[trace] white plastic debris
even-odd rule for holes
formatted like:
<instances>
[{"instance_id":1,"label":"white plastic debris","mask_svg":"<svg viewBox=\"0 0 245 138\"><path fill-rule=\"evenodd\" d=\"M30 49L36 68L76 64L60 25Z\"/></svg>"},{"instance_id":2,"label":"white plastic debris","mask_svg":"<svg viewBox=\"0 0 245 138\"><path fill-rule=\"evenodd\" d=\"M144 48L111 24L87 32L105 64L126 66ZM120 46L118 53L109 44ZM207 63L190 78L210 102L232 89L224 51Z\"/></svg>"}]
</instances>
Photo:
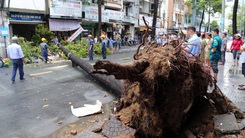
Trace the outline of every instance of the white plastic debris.
<instances>
[{"instance_id":1,"label":"white plastic debris","mask_svg":"<svg viewBox=\"0 0 245 138\"><path fill-rule=\"evenodd\" d=\"M207 92L208 93L212 93L215 88L214 89L214 84L210 85L212 84L208 85Z\"/></svg>"},{"instance_id":2,"label":"white plastic debris","mask_svg":"<svg viewBox=\"0 0 245 138\"><path fill-rule=\"evenodd\" d=\"M75 110L73 106L71 106L71 108L72 114L78 117L81 117L90 115L102 112L102 103L98 100L96 100L96 104L94 105L88 104L84 104L84 107L75 108Z\"/></svg>"}]
</instances>

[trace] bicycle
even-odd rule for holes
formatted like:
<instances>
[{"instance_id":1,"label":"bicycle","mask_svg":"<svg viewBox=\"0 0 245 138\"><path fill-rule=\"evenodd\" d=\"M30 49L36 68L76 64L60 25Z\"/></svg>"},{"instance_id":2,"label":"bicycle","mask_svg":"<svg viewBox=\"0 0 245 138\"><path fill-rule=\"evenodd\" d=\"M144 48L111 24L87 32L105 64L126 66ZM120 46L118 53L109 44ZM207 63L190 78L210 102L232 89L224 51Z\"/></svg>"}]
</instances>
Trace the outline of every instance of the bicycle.
<instances>
[{"instance_id":1,"label":"bicycle","mask_svg":"<svg viewBox=\"0 0 245 138\"><path fill-rule=\"evenodd\" d=\"M4 67L4 63L2 57L0 57L0 68Z\"/></svg>"}]
</instances>

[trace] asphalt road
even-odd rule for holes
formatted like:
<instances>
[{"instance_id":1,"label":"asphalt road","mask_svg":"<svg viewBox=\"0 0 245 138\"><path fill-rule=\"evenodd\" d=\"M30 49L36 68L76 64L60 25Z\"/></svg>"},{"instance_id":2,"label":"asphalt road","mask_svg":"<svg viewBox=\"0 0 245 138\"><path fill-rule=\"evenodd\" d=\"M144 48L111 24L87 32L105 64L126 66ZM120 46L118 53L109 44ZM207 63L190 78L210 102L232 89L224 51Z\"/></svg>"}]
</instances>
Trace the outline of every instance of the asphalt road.
<instances>
[{"instance_id":1,"label":"asphalt road","mask_svg":"<svg viewBox=\"0 0 245 138\"><path fill-rule=\"evenodd\" d=\"M17 76L15 84L11 84L10 78L11 76L11 68L0 68L0 119L1 125L0 134L0 138L34 138L47 137L59 129L69 124L79 121L80 119L72 115L70 107L72 103L74 108L83 106L83 104L94 104L96 100L100 100L103 103L108 103L115 100L115 96L111 93L106 97L103 96L108 90L101 88L103 87L96 82L86 73L79 68L71 68L71 62L67 61L61 63L49 64L41 64L25 66L25 76L26 80L22 82L18 80L18 74ZM127 62L132 59L133 52L127 52L128 49L124 49L108 57L109 60L121 63ZM100 59L100 57L96 57L96 59ZM57 123L62 122L62 125ZM136 50L134 48L130 50Z\"/></svg>"},{"instance_id":2,"label":"asphalt road","mask_svg":"<svg viewBox=\"0 0 245 138\"><path fill-rule=\"evenodd\" d=\"M26 77L26 81L22 82L17 80L16 84L11 84L9 80L11 70L5 68L0 70L0 120L1 124L0 135L1 138L10 138L14 137L25 138L29 138L44 137L52 133L61 127L80 120L71 114L70 104L72 103L74 107L79 107L84 105L82 104L94 104L97 99L104 103L112 101L115 97L110 93L108 97L104 97L105 89L104 89L85 73L81 73L81 70L76 68L72 68L69 63L63 63L50 66L41 65L43 67L25 67ZM48 101L42 101L47 97ZM59 125L58 122L62 122L62 125ZM37 75L32 77L29 75Z\"/></svg>"},{"instance_id":3,"label":"asphalt road","mask_svg":"<svg viewBox=\"0 0 245 138\"><path fill-rule=\"evenodd\" d=\"M16 79L16 84L11 84L10 80L11 68L0 68L0 119L1 125L0 134L0 138L34 138L47 137L63 127L80 120L80 119L72 115L70 108L71 104L75 107L79 107L86 103L87 104L94 104L97 99L104 103L108 103L115 99L115 97L111 92L108 97L104 97L104 93L108 90L102 88L102 86L98 84L87 74L78 68L72 68L70 61L53 64L41 64L29 66L25 66L25 73L26 81L22 82ZM232 57L231 53L227 53L227 63L223 66L219 66L219 70L218 85L226 96L227 96L239 107L244 111L245 100L245 92L237 90L237 84L241 84L245 82L244 78L240 73L236 74L230 73L236 69L240 71L240 67L233 68L231 67L232 61ZM132 50L124 49L112 55L108 56L108 60L120 63L123 63L131 61L135 48L130 49ZM99 59L102 57L99 56L94 59ZM45 97L48 101L44 101ZM57 123L62 122L62 125ZM92 65L95 62L91 62Z\"/></svg>"}]
</instances>

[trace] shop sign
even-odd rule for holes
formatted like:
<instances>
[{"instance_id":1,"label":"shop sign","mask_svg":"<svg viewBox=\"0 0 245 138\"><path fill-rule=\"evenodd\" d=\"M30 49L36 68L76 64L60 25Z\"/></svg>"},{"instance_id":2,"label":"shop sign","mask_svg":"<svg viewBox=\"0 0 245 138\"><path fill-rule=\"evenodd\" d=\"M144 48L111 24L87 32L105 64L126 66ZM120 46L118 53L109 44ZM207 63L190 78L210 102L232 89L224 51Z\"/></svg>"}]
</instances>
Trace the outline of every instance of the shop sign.
<instances>
[{"instance_id":1,"label":"shop sign","mask_svg":"<svg viewBox=\"0 0 245 138\"><path fill-rule=\"evenodd\" d=\"M43 21L44 15L44 14L27 13L14 12L10 12L10 20L14 20L29 21Z\"/></svg>"},{"instance_id":2,"label":"shop sign","mask_svg":"<svg viewBox=\"0 0 245 138\"><path fill-rule=\"evenodd\" d=\"M81 1L69 0L65 1L63 0L51 0L50 5L50 16L52 17L61 18L65 18L70 17L68 18L78 19L82 18L82 3Z\"/></svg>"},{"instance_id":3,"label":"shop sign","mask_svg":"<svg viewBox=\"0 0 245 138\"><path fill-rule=\"evenodd\" d=\"M4 37L8 37L9 35L8 31L8 27L1 27L1 35Z\"/></svg>"},{"instance_id":4,"label":"shop sign","mask_svg":"<svg viewBox=\"0 0 245 138\"><path fill-rule=\"evenodd\" d=\"M90 20L97 21L98 21L98 9L97 7L87 6L85 8L85 18ZM102 10L102 22L108 22L109 20L109 12L105 10Z\"/></svg>"},{"instance_id":5,"label":"shop sign","mask_svg":"<svg viewBox=\"0 0 245 138\"><path fill-rule=\"evenodd\" d=\"M108 11L109 19L116 20L122 20L124 15L124 13L119 11L110 10L106 10L107 13Z\"/></svg>"}]
</instances>

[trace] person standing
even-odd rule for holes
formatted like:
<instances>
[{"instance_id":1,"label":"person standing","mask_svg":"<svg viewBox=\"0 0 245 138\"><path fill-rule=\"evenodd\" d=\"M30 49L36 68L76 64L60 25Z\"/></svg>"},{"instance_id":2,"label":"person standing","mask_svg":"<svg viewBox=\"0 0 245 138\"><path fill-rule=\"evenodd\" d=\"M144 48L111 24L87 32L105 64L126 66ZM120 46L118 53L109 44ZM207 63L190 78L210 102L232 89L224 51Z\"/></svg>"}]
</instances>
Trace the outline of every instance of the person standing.
<instances>
[{"instance_id":1,"label":"person standing","mask_svg":"<svg viewBox=\"0 0 245 138\"><path fill-rule=\"evenodd\" d=\"M89 57L89 61L93 61L93 47L94 43L92 37L92 35L88 35L88 43Z\"/></svg>"},{"instance_id":2,"label":"person standing","mask_svg":"<svg viewBox=\"0 0 245 138\"><path fill-rule=\"evenodd\" d=\"M206 42L207 44L205 48L205 64L208 66L210 66L210 51L212 40L212 34L210 33L206 33Z\"/></svg>"},{"instance_id":3,"label":"person standing","mask_svg":"<svg viewBox=\"0 0 245 138\"><path fill-rule=\"evenodd\" d=\"M18 68L19 70L20 80L25 80L24 75L23 62L26 62L24 56L22 49L20 45L18 45L18 37L14 37L16 36L12 37L12 44L7 47L7 53L12 62L13 66L12 74L11 79L13 85L15 82L16 74Z\"/></svg>"},{"instance_id":4,"label":"person standing","mask_svg":"<svg viewBox=\"0 0 245 138\"><path fill-rule=\"evenodd\" d=\"M227 46L227 34L226 33L222 33L222 43L221 50L222 54L221 58L222 62L222 65L224 65L226 60L225 59L226 50Z\"/></svg>"},{"instance_id":5,"label":"person standing","mask_svg":"<svg viewBox=\"0 0 245 138\"><path fill-rule=\"evenodd\" d=\"M165 46L168 42L168 36L165 34L163 35L162 46Z\"/></svg>"},{"instance_id":6,"label":"person standing","mask_svg":"<svg viewBox=\"0 0 245 138\"><path fill-rule=\"evenodd\" d=\"M55 36L53 42L54 40L55 45L58 46L59 42L58 38L59 37Z\"/></svg>"},{"instance_id":7,"label":"person standing","mask_svg":"<svg viewBox=\"0 0 245 138\"><path fill-rule=\"evenodd\" d=\"M97 35L94 39L94 43L97 43L98 41L98 37Z\"/></svg>"},{"instance_id":8,"label":"person standing","mask_svg":"<svg viewBox=\"0 0 245 138\"><path fill-rule=\"evenodd\" d=\"M212 29L213 40L212 41L210 49L210 63L214 74L214 78L216 79L217 82L218 66L218 61L220 60L221 56L221 50L222 40L218 34L219 34L219 30L216 28L214 29Z\"/></svg>"},{"instance_id":9,"label":"person standing","mask_svg":"<svg viewBox=\"0 0 245 138\"><path fill-rule=\"evenodd\" d=\"M106 52L107 42L105 38L105 35L102 35L101 38L102 39L101 46L102 55L103 59L106 59Z\"/></svg>"},{"instance_id":10,"label":"person standing","mask_svg":"<svg viewBox=\"0 0 245 138\"><path fill-rule=\"evenodd\" d=\"M113 52L113 46L114 42L112 38L110 36L109 44L109 48L111 52L112 54Z\"/></svg>"},{"instance_id":11,"label":"person standing","mask_svg":"<svg viewBox=\"0 0 245 138\"><path fill-rule=\"evenodd\" d=\"M200 59L204 64L205 60L205 49L207 45L207 43L205 37L205 35L204 32L201 36L201 54Z\"/></svg>"},{"instance_id":12,"label":"person standing","mask_svg":"<svg viewBox=\"0 0 245 138\"><path fill-rule=\"evenodd\" d=\"M151 42L151 38L152 40L151 35L149 35L147 39L149 45Z\"/></svg>"},{"instance_id":13,"label":"person standing","mask_svg":"<svg viewBox=\"0 0 245 138\"><path fill-rule=\"evenodd\" d=\"M231 48L230 48L232 52L233 56L233 60L234 60L233 66L237 66L238 64L239 59L239 55L240 51L239 51L242 45L243 45L243 41L241 39L241 35L240 34L236 34L235 37L236 38L232 41Z\"/></svg>"},{"instance_id":14,"label":"person standing","mask_svg":"<svg viewBox=\"0 0 245 138\"><path fill-rule=\"evenodd\" d=\"M241 56L242 70L242 74L243 74L245 78L245 46L242 46L240 49L241 53L242 51ZM237 85L240 87L237 89L241 90L245 90L245 84L240 84L242 85Z\"/></svg>"},{"instance_id":15,"label":"person standing","mask_svg":"<svg viewBox=\"0 0 245 138\"><path fill-rule=\"evenodd\" d=\"M156 40L157 44L161 45L162 44L162 40L161 39L159 35L157 38L157 42Z\"/></svg>"},{"instance_id":16,"label":"person standing","mask_svg":"<svg viewBox=\"0 0 245 138\"><path fill-rule=\"evenodd\" d=\"M197 36L196 32L196 28L193 26L189 26L187 29L187 35L190 36L188 40L188 42L186 46L186 51L190 54L187 54L191 57L196 56L194 57L199 57L201 53L201 41L199 37Z\"/></svg>"},{"instance_id":17,"label":"person standing","mask_svg":"<svg viewBox=\"0 0 245 138\"><path fill-rule=\"evenodd\" d=\"M40 43L41 49L41 51L43 59L45 62L46 64L48 61L48 46L46 42L46 39L44 38L41 39L42 41L41 45Z\"/></svg>"}]
</instances>

